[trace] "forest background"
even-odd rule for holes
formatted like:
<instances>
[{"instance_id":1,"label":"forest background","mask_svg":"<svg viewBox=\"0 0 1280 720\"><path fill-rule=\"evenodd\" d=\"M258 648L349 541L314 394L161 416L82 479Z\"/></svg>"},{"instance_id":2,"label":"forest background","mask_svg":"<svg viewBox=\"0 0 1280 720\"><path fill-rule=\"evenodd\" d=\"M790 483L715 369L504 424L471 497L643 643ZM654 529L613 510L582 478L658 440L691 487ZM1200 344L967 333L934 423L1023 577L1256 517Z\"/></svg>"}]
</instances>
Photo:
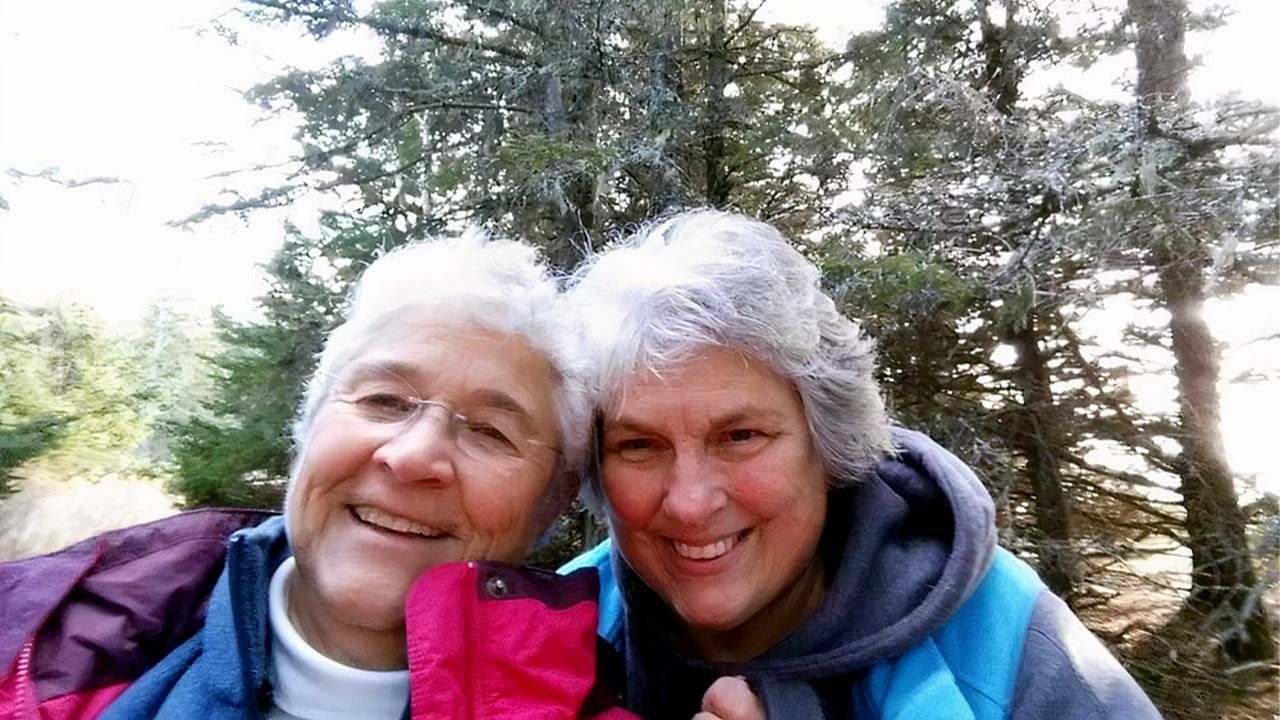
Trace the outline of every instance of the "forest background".
<instances>
[{"instance_id":1,"label":"forest background","mask_svg":"<svg viewBox=\"0 0 1280 720\"><path fill-rule=\"evenodd\" d=\"M997 501L1001 543L1024 557L1116 651L1169 718L1273 717L1277 712L1276 616L1280 527L1275 467L1242 473L1238 438L1223 437L1222 396L1241 391L1264 401L1280 381L1280 110L1242 94L1195 96L1188 40L1211 38L1231 21L1231 7L1188 6L1184 0L892 0L867 7L865 28L813 27L759 0L386 0L251 0L190 23L191 37L244 50L264 38L323 49L305 66L275 65L244 93L261 135L241 148L206 142L208 192L165 219L197 238L222 238L208 258L255 241L278 249L260 269L266 285L227 310L169 298L152 303L138 323L123 328L72 302L0 299L0 495L0 555L44 551L107 526L209 504L278 507L289 451L286 428L323 336L339 319L348 285L373 256L412 239L476 224L539 244L561 271L636 225L680 206L739 208L779 226L823 269L827 288L880 342L882 382L896 420L927 431L977 470ZM128 193L132 178L8 164L0 152L0 279L32 273L14 261L33 226L12 221L35 192L71 200L91 186ZM600 526L579 508L561 518L559 535L537 558L551 565L602 536ZM1250 421L1274 432L1275 411L1259 408ZM1254 445L1266 445L1266 429L1239 427ZM0 123L0 150L22 141ZM41 511L77 507L50 524ZM108 227L94 252L112 252Z\"/></svg>"}]
</instances>

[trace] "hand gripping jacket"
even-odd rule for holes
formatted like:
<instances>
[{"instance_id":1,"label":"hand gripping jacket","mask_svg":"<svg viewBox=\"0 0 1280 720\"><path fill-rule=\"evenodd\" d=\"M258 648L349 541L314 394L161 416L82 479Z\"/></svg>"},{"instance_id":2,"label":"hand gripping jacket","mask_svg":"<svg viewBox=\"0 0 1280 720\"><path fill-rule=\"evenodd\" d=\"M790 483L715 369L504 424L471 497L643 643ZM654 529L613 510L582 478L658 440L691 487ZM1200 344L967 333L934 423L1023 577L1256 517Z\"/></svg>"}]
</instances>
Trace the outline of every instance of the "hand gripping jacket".
<instances>
[{"instance_id":1,"label":"hand gripping jacket","mask_svg":"<svg viewBox=\"0 0 1280 720\"><path fill-rule=\"evenodd\" d=\"M65 720L85 718L259 718L271 707L268 667L267 587L271 574L289 553L281 520L261 512L204 510L109 533L51 555L0 565L0 720ZM453 563L435 568L416 581L406 602L411 684L408 717L415 719L596 717L618 720L635 716L613 706L596 677L596 577L589 573L565 577L489 563Z\"/></svg>"}]
</instances>

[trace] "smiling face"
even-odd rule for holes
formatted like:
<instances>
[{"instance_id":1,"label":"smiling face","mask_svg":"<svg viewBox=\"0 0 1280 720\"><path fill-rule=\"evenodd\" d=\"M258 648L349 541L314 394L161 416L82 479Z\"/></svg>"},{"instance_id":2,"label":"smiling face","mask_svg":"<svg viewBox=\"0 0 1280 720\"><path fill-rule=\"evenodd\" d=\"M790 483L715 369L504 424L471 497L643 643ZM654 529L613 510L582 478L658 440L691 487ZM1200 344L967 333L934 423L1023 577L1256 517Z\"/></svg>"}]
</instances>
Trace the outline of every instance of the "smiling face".
<instances>
[{"instance_id":1,"label":"smiling face","mask_svg":"<svg viewBox=\"0 0 1280 720\"><path fill-rule=\"evenodd\" d=\"M614 537L628 563L684 620L695 643L708 659L746 659L766 649L802 621L823 596L822 574L815 554L826 516L826 478L820 459L811 442L801 400L791 383L764 364L727 348L713 347L661 372L641 371L631 375L603 417L601 478Z\"/></svg>"},{"instance_id":2,"label":"smiling face","mask_svg":"<svg viewBox=\"0 0 1280 720\"><path fill-rule=\"evenodd\" d=\"M404 625L404 600L411 583L424 570L445 562L483 559L519 563L549 521L545 497L552 479L559 442L553 398L556 381L552 365L518 336L506 336L466 326L397 322L338 372L333 395L317 411L288 500L290 539L298 570L290 594L290 608L312 644L326 644L315 635L338 634L343 630L396 631ZM410 410L393 417L399 402ZM351 645L333 637L330 644Z\"/></svg>"}]
</instances>

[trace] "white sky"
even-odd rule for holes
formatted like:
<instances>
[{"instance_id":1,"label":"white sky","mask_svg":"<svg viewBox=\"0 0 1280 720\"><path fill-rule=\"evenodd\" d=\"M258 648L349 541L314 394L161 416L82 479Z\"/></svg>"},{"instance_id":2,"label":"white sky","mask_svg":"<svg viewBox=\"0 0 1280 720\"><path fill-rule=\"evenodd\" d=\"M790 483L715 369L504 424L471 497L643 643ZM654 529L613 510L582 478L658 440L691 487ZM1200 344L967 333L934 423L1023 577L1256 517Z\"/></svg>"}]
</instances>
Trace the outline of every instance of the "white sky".
<instances>
[{"instance_id":1,"label":"white sky","mask_svg":"<svg viewBox=\"0 0 1280 720\"><path fill-rule=\"evenodd\" d=\"M290 66L319 67L338 54L375 54L376 45L363 36L344 34L318 45L293 28L244 23L234 16L232 0L0 0L0 194L11 207L0 211L0 294L33 305L64 297L91 306L116 326L137 321L150 303L162 297L185 298L198 309L219 303L236 315L248 315L264 286L257 267L279 245L285 220L312 227L320 199L253 215L247 221L227 216L183 231L165 225L215 199L217 191L235 182L249 193L276 177L268 173L229 179L207 179L207 175L285 159L295 152L290 117L265 119L238 93ZM1188 50L1203 62L1192 76L1193 93L1202 100L1232 92L1280 105L1276 29L1280 27L1280 0L1233 0L1222 4L1235 12L1224 29L1188 38ZM1280 491L1280 445L1274 439L1280 382L1224 388L1224 430L1235 467L1245 473L1261 473L1263 485ZM840 0L805 3L771 0L761 17L813 24L828 43L839 44L848 33L874 27L882 13L883 0ZM1280 293L1261 288L1243 300L1214 304L1208 311L1221 338L1241 347L1251 338L1280 331ZM1055 76L1029 79L1043 88L1060 83L1093 96L1126 97L1123 81L1133 64L1125 55L1085 73L1065 67ZM1224 378L1239 374L1233 362L1280 374L1280 346L1272 341L1228 353ZM9 167L35 173L55 165L63 179L116 176L125 182L70 189L39 179L18 180L5 174ZM196 32L221 15L238 31L235 47L218 34ZM1134 390L1153 403L1168 395L1170 380L1157 378Z\"/></svg>"},{"instance_id":2,"label":"white sky","mask_svg":"<svg viewBox=\"0 0 1280 720\"><path fill-rule=\"evenodd\" d=\"M229 13L230 0L163 2L159 0L0 0L0 192L11 208L0 212L0 292L17 301L35 304L61 297L90 305L115 325L138 319L149 304L160 297L188 298L199 307L219 303L235 314L247 314L264 286L255 264L266 260L278 245L286 217L306 228L316 217L316 201L254 215L248 223L230 216L182 230L166 225L216 199L223 188L236 183L248 194L279 173L210 180L208 175L286 159L296 152L290 118L263 119L261 110L245 102L239 93L287 66L318 67L331 57L368 46L341 36L319 47L294 29L248 25ZM125 182L69 189L37 178L19 180L3 173L13 167L32 174L52 165L67 180L114 176ZM196 32L223 14L238 30L238 46L213 33Z\"/></svg>"}]
</instances>

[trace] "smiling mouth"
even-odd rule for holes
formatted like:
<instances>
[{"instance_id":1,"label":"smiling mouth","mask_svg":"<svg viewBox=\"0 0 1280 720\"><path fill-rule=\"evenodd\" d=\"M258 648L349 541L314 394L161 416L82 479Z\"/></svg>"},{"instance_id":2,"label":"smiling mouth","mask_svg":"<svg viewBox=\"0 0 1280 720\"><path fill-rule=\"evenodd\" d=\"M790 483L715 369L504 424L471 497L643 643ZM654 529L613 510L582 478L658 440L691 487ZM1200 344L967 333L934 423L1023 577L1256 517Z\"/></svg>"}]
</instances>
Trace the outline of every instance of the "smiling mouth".
<instances>
[{"instance_id":1,"label":"smiling mouth","mask_svg":"<svg viewBox=\"0 0 1280 720\"><path fill-rule=\"evenodd\" d=\"M381 531L414 538L437 539L450 536L445 530L434 528L412 520L391 514L367 505L349 506L350 512L355 519L362 524Z\"/></svg>"},{"instance_id":2,"label":"smiling mouth","mask_svg":"<svg viewBox=\"0 0 1280 720\"><path fill-rule=\"evenodd\" d=\"M713 542L702 545L694 545L672 540L671 543L676 552L680 557L691 560L708 561L724 556L749 534L750 528L734 534L729 535Z\"/></svg>"}]
</instances>

